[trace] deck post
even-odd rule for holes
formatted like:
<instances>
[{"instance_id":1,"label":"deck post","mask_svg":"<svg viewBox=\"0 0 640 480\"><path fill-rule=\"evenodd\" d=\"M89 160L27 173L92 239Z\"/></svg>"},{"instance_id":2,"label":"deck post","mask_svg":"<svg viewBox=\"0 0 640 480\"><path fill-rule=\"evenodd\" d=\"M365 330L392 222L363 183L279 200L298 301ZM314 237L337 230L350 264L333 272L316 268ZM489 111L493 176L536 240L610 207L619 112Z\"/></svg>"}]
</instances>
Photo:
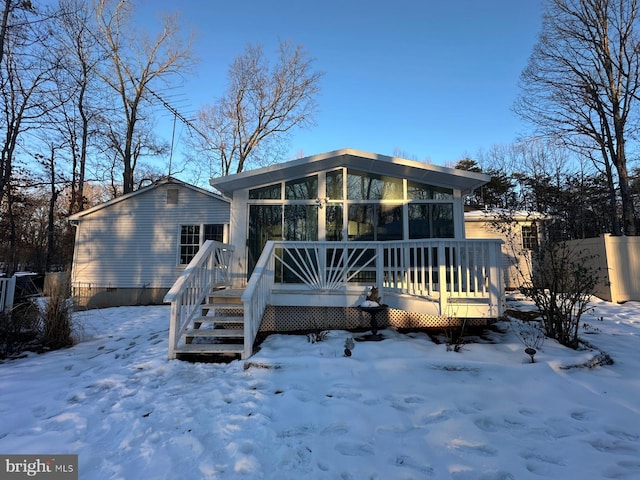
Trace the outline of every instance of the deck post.
<instances>
[{"instance_id":1,"label":"deck post","mask_svg":"<svg viewBox=\"0 0 640 480\"><path fill-rule=\"evenodd\" d=\"M489 250L489 267L488 271L489 275L488 281L489 305L489 313L490 317L497 318L503 315L503 307L501 293L503 290L503 281L502 270L499 264L499 260L501 257L501 246L499 242L488 244Z\"/></svg>"},{"instance_id":2,"label":"deck post","mask_svg":"<svg viewBox=\"0 0 640 480\"><path fill-rule=\"evenodd\" d=\"M378 289L378 294L380 297L380 302L384 304L384 292L385 288L384 269L384 248L382 242L377 242L376 245L376 286Z\"/></svg>"},{"instance_id":3,"label":"deck post","mask_svg":"<svg viewBox=\"0 0 640 480\"><path fill-rule=\"evenodd\" d=\"M437 242L438 271L439 303L440 307L440 315L444 315L448 308L447 285L447 268L446 261L445 242Z\"/></svg>"},{"instance_id":4,"label":"deck post","mask_svg":"<svg viewBox=\"0 0 640 480\"><path fill-rule=\"evenodd\" d=\"M178 339L175 337L177 336L178 324L181 314L181 300L175 300L171 302L171 310L170 317L171 319L169 329L168 359L171 360L176 358L176 353L175 351L177 344Z\"/></svg>"}]
</instances>

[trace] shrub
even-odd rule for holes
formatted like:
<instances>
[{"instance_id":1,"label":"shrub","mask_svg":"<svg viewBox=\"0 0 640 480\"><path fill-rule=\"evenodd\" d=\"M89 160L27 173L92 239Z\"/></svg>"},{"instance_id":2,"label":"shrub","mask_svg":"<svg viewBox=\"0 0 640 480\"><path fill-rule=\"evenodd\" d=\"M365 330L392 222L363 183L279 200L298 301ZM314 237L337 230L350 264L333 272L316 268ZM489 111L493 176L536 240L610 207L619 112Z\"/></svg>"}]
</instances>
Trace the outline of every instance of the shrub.
<instances>
[{"instance_id":1,"label":"shrub","mask_svg":"<svg viewBox=\"0 0 640 480\"><path fill-rule=\"evenodd\" d=\"M598 281L598 273L596 269L588 267L585 261L589 256L587 252L571 247L565 242L544 242L533 253L534 266L530 282L522 288L523 292L531 298L540 312L546 335L564 345L576 349L579 345L579 339L578 334L581 315L589 310L588 303Z\"/></svg>"},{"instance_id":2,"label":"shrub","mask_svg":"<svg viewBox=\"0 0 640 480\"><path fill-rule=\"evenodd\" d=\"M48 298L43 310L43 324L41 341L44 348L53 350L68 347L73 345L72 331L71 326L70 309L67 300L64 296L55 295Z\"/></svg>"},{"instance_id":3,"label":"shrub","mask_svg":"<svg viewBox=\"0 0 640 480\"><path fill-rule=\"evenodd\" d=\"M9 312L0 312L0 359L4 359L22 353L28 346L36 341L39 321L39 311L37 306L29 300L18 304Z\"/></svg>"}]
</instances>

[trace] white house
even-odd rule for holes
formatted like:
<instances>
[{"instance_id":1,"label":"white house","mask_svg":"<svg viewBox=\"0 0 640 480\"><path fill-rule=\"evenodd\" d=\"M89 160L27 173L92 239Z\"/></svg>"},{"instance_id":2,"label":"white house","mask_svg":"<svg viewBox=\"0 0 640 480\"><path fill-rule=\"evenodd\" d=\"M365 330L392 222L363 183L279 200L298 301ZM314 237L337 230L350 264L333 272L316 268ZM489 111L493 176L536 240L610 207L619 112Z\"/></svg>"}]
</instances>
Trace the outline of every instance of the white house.
<instances>
[{"instance_id":1,"label":"white house","mask_svg":"<svg viewBox=\"0 0 640 480\"><path fill-rule=\"evenodd\" d=\"M500 240L466 239L462 197L490 180L487 175L349 149L344 149L211 180L211 185L231 203L228 242L206 242L165 297L165 301L172 304L169 357L190 353L234 353L249 357L258 331L306 330L316 328L350 328L366 326L369 318L358 308L371 286L377 286L385 308L383 322L400 329L450 325L463 318L482 324L503 315L503 277L501 267ZM212 291L225 285L225 291Z\"/></svg>"},{"instance_id":2,"label":"white house","mask_svg":"<svg viewBox=\"0 0 640 480\"><path fill-rule=\"evenodd\" d=\"M195 255L205 240L227 241L230 204L228 200L216 194L174 179L168 178L71 216L69 220L76 228L71 278L72 292L76 305L83 307L98 307L128 305L158 304Z\"/></svg>"},{"instance_id":3,"label":"white house","mask_svg":"<svg viewBox=\"0 0 640 480\"><path fill-rule=\"evenodd\" d=\"M258 332L367 327L371 318L358 308L373 285L378 289L385 307L378 320L397 328L451 327L464 321L468 324L483 324L502 315L504 283L499 239L467 239L463 203L463 196L490 180L486 175L348 149L344 149L211 180L218 194L169 178L74 215L69 220L77 228L71 279L76 305L93 307L171 302L170 358L187 353L217 353L250 355Z\"/></svg>"},{"instance_id":4,"label":"white house","mask_svg":"<svg viewBox=\"0 0 640 480\"><path fill-rule=\"evenodd\" d=\"M502 240L502 254L505 289L510 290L516 290L530 281L533 267L532 256L532 251L536 249L543 239L543 233L551 217L537 212L523 211L495 210L475 210L465 212L465 226L467 238L498 238Z\"/></svg>"}]
</instances>

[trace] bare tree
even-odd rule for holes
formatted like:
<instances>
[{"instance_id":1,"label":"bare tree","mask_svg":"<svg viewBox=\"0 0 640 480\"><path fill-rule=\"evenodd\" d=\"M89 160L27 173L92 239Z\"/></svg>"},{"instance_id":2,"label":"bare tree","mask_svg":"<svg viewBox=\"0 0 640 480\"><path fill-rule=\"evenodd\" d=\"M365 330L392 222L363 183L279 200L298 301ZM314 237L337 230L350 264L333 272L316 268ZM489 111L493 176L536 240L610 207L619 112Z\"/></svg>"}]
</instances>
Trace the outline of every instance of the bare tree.
<instances>
[{"instance_id":1,"label":"bare tree","mask_svg":"<svg viewBox=\"0 0 640 480\"><path fill-rule=\"evenodd\" d=\"M95 28L95 18L88 4L83 0L59 0L59 13L54 17L53 29L61 67L58 91L62 101L58 118L54 123L59 133L67 142L66 152L70 158L70 190L69 215L83 210L85 205L84 188L86 177L87 160L90 148L90 139L97 131L97 119L104 108L96 91L99 90L97 72L100 62L105 60L104 56L100 56L94 34Z\"/></svg>"},{"instance_id":2,"label":"bare tree","mask_svg":"<svg viewBox=\"0 0 640 480\"><path fill-rule=\"evenodd\" d=\"M312 125L317 108L315 97L319 90L319 83L322 73L313 69L313 62L302 46L285 41L279 43L279 55L274 65L270 65L261 46L249 45L244 53L236 58L230 67L228 74L230 84L227 91L215 104L204 106L199 112L197 123L200 136L194 138L194 146L199 153L207 156L209 161L217 162L219 167L210 169L212 174L223 175L242 172L250 163L261 164L269 162L278 146L294 128Z\"/></svg>"},{"instance_id":3,"label":"bare tree","mask_svg":"<svg viewBox=\"0 0 640 480\"><path fill-rule=\"evenodd\" d=\"M637 126L637 104L640 81L640 33L638 29L638 0L547 0L541 35L521 78L523 92L516 104L516 111L539 128L540 132L562 140L569 147L594 160L610 179L616 171L618 190L622 205L622 229L616 222L614 234L636 235L636 230L627 169L627 143ZM617 218L614 190L610 196L611 215Z\"/></svg>"},{"instance_id":4,"label":"bare tree","mask_svg":"<svg viewBox=\"0 0 640 480\"><path fill-rule=\"evenodd\" d=\"M138 155L145 146L136 144L136 140L144 137L137 134L140 127L147 119L144 114L144 108L150 100L155 100L151 88L160 88L170 77L183 73L192 64L191 41L182 38L177 16L165 16L159 33L153 40L145 33L138 33L131 24L131 2L110 0L97 0L96 9L99 28L99 43L110 61L110 68L105 69L101 75L103 80L117 93L119 108L122 115L122 134L110 136L121 145L114 145L122 163L123 171L123 193L133 192L135 183L134 176ZM115 133L115 129L109 133Z\"/></svg>"},{"instance_id":5,"label":"bare tree","mask_svg":"<svg viewBox=\"0 0 640 480\"><path fill-rule=\"evenodd\" d=\"M20 38L16 35L5 38L3 61L0 70L0 126L4 129L0 147L0 206L2 210L2 221L7 235L2 239L8 243L9 251L7 255L10 265L10 273L15 266L16 244L18 236L14 214L14 207L20 186L19 182L24 173L17 170L17 162L20 148L28 147L30 143L23 138L41 126L45 119L46 114L57 106L51 95L54 83L55 71L57 67L55 60L48 57L44 51L48 31L45 24L39 24L37 29L25 23L30 31Z\"/></svg>"}]
</instances>

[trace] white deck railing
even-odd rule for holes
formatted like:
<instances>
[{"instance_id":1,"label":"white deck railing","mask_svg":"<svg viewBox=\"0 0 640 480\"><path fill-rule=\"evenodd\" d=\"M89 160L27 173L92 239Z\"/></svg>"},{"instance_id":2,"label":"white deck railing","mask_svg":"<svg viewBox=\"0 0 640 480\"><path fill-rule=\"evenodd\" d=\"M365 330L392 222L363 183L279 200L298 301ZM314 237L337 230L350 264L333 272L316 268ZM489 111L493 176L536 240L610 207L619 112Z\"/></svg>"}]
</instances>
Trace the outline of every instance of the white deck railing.
<instances>
[{"instance_id":1,"label":"white deck railing","mask_svg":"<svg viewBox=\"0 0 640 480\"><path fill-rule=\"evenodd\" d=\"M321 295L317 297L315 305L309 294L315 292L362 290L362 285L377 285L384 300L384 294L409 295L426 298L439 304L440 315L446 315L449 302L479 301L486 304L492 316L500 316L502 312L503 281L501 263L501 239L481 239L459 240L438 239L382 242L317 242L271 241L267 242L242 296L245 334L243 358L249 358L266 308L270 302L274 288L289 289L305 296L305 304L315 306L324 304ZM174 358L177 344L189 323L198 313L204 300L214 285L228 281L230 256L233 246L214 242L206 242L165 297L164 302L171 302L171 316L169 357Z\"/></svg>"},{"instance_id":2,"label":"white deck railing","mask_svg":"<svg viewBox=\"0 0 640 480\"><path fill-rule=\"evenodd\" d=\"M208 240L203 245L170 290L165 294L164 303L171 303L171 315L169 337L169 358L175 358L175 350L182 335L189 325L190 321L196 316L200 314L203 302L215 286L229 284L230 280L229 273L229 264L233 250L233 246L214 241Z\"/></svg>"},{"instance_id":3,"label":"white deck railing","mask_svg":"<svg viewBox=\"0 0 640 480\"><path fill-rule=\"evenodd\" d=\"M0 313L10 310L13 306L15 290L16 282L16 278L17 277L13 276L8 278L0 278Z\"/></svg>"},{"instance_id":4,"label":"white deck railing","mask_svg":"<svg viewBox=\"0 0 640 480\"><path fill-rule=\"evenodd\" d=\"M385 293L407 294L437 300L440 304L440 312L446 312L448 303L452 301L484 301L490 305L501 305L503 282L501 263L501 239L475 239L457 240L439 239L433 240L389 241L385 242L302 242L280 241L273 242L273 254L277 261L275 265L275 282L280 285L294 284L303 285L312 290L333 290L344 289L358 283L378 286L383 298Z\"/></svg>"},{"instance_id":5,"label":"white deck railing","mask_svg":"<svg viewBox=\"0 0 640 480\"><path fill-rule=\"evenodd\" d=\"M275 271L274 267L275 263L274 247L275 243L270 240L265 246L246 287L241 298L243 303L244 311L244 350L242 358L247 358L252 355L253 345L261 323L266 308L269 302L271 291L274 285Z\"/></svg>"}]
</instances>

